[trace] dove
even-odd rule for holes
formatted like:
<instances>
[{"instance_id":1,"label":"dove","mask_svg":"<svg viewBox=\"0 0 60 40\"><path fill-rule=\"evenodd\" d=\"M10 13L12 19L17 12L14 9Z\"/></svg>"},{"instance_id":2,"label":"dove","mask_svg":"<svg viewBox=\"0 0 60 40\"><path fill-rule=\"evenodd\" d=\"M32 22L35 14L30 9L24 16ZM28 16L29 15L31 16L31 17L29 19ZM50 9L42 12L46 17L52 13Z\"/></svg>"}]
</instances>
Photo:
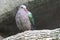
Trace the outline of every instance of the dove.
<instances>
[{"instance_id":1,"label":"dove","mask_svg":"<svg viewBox=\"0 0 60 40\"><path fill-rule=\"evenodd\" d=\"M20 6L16 14L15 18L17 27L20 28L18 29L22 31L31 30L31 23L28 15L29 11L27 9L25 5L20 5Z\"/></svg>"}]
</instances>

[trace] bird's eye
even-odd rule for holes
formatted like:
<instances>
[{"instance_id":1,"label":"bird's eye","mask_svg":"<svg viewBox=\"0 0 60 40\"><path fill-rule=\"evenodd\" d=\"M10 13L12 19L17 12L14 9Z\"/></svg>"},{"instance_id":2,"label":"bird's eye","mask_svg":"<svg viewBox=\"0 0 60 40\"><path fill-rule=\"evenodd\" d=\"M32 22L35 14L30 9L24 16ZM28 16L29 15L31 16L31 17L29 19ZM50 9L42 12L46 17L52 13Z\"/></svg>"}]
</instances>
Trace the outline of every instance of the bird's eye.
<instances>
[{"instance_id":1,"label":"bird's eye","mask_svg":"<svg viewBox=\"0 0 60 40\"><path fill-rule=\"evenodd\" d=\"M22 6L21 8L23 8Z\"/></svg>"}]
</instances>

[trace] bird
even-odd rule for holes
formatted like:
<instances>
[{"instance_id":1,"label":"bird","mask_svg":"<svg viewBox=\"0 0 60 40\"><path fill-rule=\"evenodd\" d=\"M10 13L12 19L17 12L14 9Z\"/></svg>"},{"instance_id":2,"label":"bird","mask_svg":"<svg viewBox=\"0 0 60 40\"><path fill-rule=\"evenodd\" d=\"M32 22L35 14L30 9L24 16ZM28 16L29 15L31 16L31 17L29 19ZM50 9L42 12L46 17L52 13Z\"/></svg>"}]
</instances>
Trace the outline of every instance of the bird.
<instances>
[{"instance_id":1,"label":"bird","mask_svg":"<svg viewBox=\"0 0 60 40\"><path fill-rule=\"evenodd\" d=\"M18 29L22 31L31 30L31 22L30 22L28 14L29 12L26 6L24 5L20 5L16 14L15 18L17 27L18 27Z\"/></svg>"}]
</instances>

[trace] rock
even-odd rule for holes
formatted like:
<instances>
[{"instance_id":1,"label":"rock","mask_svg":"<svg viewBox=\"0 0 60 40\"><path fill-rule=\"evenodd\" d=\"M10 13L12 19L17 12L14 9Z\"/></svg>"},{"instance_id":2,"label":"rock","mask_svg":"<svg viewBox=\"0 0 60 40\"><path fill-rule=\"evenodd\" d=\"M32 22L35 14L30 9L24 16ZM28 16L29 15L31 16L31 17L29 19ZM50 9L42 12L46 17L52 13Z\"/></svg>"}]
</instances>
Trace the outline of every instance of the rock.
<instances>
[{"instance_id":1,"label":"rock","mask_svg":"<svg viewBox=\"0 0 60 40\"><path fill-rule=\"evenodd\" d=\"M8 18L7 14L9 14L9 10L10 11L17 7L20 3L20 1L18 0L13 1L15 0L11 1L13 0L0 0L0 24L3 20L4 19L5 21L5 17L7 19Z\"/></svg>"},{"instance_id":2,"label":"rock","mask_svg":"<svg viewBox=\"0 0 60 40\"><path fill-rule=\"evenodd\" d=\"M8 32L10 30L11 32L12 28L11 27L7 27L9 25L10 26L9 24L11 24L13 21L14 18L13 18L15 13L16 13L17 10L16 7L19 6L20 3L20 0L0 0L0 34L2 32L4 33L4 32ZM9 22L10 21L10 22ZM9 29L10 28L10 29ZM10 29L11 29L11 30Z\"/></svg>"},{"instance_id":3,"label":"rock","mask_svg":"<svg viewBox=\"0 0 60 40\"><path fill-rule=\"evenodd\" d=\"M4 37L0 36L0 40L4 39Z\"/></svg>"},{"instance_id":4,"label":"rock","mask_svg":"<svg viewBox=\"0 0 60 40\"><path fill-rule=\"evenodd\" d=\"M52 40L52 39L56 40L57 37L56 36L58 35L59 36L60 34L60 28L56 28L58 29L50 30L31 30L20 33L17 34L3 39L4 40ZM55 35L57 31L59 32ZM58 40L60 40L59 37L58 38ZM54 35L54 36L53 37L53 35Z\"/></svg>"}]
</instances>

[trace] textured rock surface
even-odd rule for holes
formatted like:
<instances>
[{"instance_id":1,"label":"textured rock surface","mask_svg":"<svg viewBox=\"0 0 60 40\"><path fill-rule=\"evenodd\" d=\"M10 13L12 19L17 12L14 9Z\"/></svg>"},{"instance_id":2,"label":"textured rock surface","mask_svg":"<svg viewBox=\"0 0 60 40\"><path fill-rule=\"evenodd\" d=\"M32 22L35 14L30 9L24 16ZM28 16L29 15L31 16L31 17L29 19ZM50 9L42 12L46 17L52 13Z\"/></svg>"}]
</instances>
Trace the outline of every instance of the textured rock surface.
<instances>
[{"instance_id":1,"label":"textured rock surface","mask_svg":"<svg viewBox=\"0 0 60 40\"><path fill-rule=\"evenodd\" d=\"M6 12L8 12L12 10L20 4L20 1L18 0L13 1L15 0L0 0L0 22L2 22L4 18L7 18Z\"/></svg>"},{"instance_id":2,"label":"textured rock surface","mask_svg":"<svg viewBox=\"0 0 60 40\"><path fill-rule=\"evenodd\" d=\"M0 36L0 40L1 40L5 37Z\"/></svg>"},{"instance_id":3,"label":"textured rock surface","mask_svg":"<svg viewBox=\"0 0 60 40\"><path fill-rule=\"evenodd\" d=\"M49 40L55 39L56 40L60 40L59 38L60 34L60 28L56 28L58 29L50 30L31 30L20 33L17 34L6 38L2 40L48 40L51 39Z\"/></svg>"}]
</instances>

